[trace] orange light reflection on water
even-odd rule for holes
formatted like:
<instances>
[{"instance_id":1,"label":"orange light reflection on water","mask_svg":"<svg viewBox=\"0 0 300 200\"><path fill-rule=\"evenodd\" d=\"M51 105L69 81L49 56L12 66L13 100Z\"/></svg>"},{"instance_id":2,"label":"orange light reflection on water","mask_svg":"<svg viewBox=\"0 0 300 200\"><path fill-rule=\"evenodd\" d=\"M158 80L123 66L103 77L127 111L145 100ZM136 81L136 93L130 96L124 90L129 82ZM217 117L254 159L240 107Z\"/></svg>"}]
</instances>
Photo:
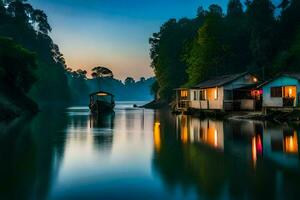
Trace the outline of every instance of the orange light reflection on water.
<instances>
[{"instance_id":1,"label":"orange light reflection on water","mask_svg":"<svg viewBox=\"0 0 300 200\"><path fill-rule=\"evenodd\" d=\"M160 124L159 122L155 122L154 127L154 145L155 149L157 152L160 151L161 146L160 129Z\"/></svg>"}]
</instances>

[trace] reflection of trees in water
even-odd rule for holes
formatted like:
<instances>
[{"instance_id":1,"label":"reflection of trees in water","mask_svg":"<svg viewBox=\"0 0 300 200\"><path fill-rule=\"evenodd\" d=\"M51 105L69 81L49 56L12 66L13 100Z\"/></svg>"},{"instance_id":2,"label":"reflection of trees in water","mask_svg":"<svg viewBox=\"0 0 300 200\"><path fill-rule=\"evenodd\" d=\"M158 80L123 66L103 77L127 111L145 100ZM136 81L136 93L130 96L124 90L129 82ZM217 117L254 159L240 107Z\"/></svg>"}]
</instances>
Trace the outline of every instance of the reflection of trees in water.
<instances>
[{"instance_id":1,"label":"reflection of trees in water","mask_svg":"<svg viewBox=\"0 0 300 200\"><path fill-rule=\"evenodd\" d=\"M180 185L184 192L197 187L199 197L213 199L221 197L228 196L232 199L273 199L276 197L290 199L297 198L299 190L295 187L299 184L299 174L292 172L288 169L282 168L270 161L259 162L254 169L247 156L243 154L249 152L251 160L251 142L253 137L256 143L256 148L260 147L257 144L263 140L262 126L253 125L251 134L246 133L249 129L245 131L245 124L237 123L232 126L225 123L223 128L226 128L224 142L224 152L216 150L210 145L192 142L189 138L181 135L188 131L188 135L193 127L183 128L180 123L174 131L174 120L169 120L170 116L161 114L156 114L156 124L158 121L161 129L157 130L157 125L154 125L154 142L159 140L159 148L154 148L153 164L154 168L168 187L175 190ZM242 146L235 146L230 140L234 138ZM188 121L183 120L183 124L189 125ZM157 132L161 136L158 140ZM173 134L177 132L179 135Z\"/></svg>"},{"instance_id":2,"label":"reflection of trees in water","mask_svg":"<svg viewBox=\"0 0 300 200\"><path fill-rule=\"evenodd\" d=\"M113 112L110 112L106 113L102 113L98 115L91 115L90 118L90 126L92 130L94 142L95 147L100 150L111 150L113 142L113 133L114 125L115 113Z\"/></svg>"},{"instance_id":3,"label":"reflection of trees in water","mask_svg":"<svg viewBox=\"0 0 300 200\"><path fill-rule=\"evenodd\" d=\"M18 120L9 125L3 125L0 137L0 156L1 160L0 171L1 176L0 183L0 199L46 199L51 188L51 184L58 173L59 166L63 156L64 148L65 144L61 142L57 143L56 141L66 141L60 137L65 137L65 133L60 132L65 129L66 119L63 115L57 116L59 115L48 113L42 113L33 118L18 119ZM56 140L57 136L61 139Z\"/></svg>"}]
</instances>

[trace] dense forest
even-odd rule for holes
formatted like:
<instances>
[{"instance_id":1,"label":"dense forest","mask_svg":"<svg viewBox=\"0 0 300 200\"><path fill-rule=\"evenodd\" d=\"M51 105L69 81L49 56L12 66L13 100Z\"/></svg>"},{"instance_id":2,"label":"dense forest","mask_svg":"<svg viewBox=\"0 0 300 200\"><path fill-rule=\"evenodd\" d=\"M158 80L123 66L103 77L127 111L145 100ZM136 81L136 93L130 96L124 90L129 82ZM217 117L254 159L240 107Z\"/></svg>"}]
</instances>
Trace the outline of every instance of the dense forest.
<instances>
[{"instance_id":1,"label":"dense forest","mask_svg":"<svg viewBox=\"0 0 300 200\"><path fill-rule=\"evenodd\" d=\"M152 88L162 100L170 101L174 93L173 88L192 86L203 80L213 76L217 76L230 73L235 73L247 71L254 73L266 80L281 72L300 72L300 0L281 0L280 5L274 5L271 0L247 0L243 2L239 0L229 0L226 13L220 6L215 4L209 6L207 10L201 7L198 8L197 15L194 19L170 19L162 25L159 32L153 34L149 41L151 46L150 53L152 63L151 67L155 70L157 81Z\"/></svg>"},{"instance_id":2,"label":"dense forest","mask_svg":"<svg viewBox=\"0 0 300 200\"><path fill-rule=\"evenodd\" d=\"M109 92L116 93L117 99L122 100L133 100L135 97L140 100L148 100L151 96L149 87L154 83L153 78L146 80L143 78L136 83L131 77L126 84L113 78L113 74L109 69L105 68L111 72L111 76L102 76L103 72L96 71L102 68L95 67L91 75L92 78L87 78L87 72L83 70L72 71L66 65L63 55L60 51L58 46L54 43L49 34L52 30L45 13L41 10L33 8L26 0L0 0L0 106L1 118L9 118L18 115L24 111L35 112L41 108L49 106L64 106L72 104L76 104L87 105L88 94L97 89L105 89ZM145 98L141 97L146 94ZM121 89L125 94L120 91Z\"/></svg>"}]
</instances>

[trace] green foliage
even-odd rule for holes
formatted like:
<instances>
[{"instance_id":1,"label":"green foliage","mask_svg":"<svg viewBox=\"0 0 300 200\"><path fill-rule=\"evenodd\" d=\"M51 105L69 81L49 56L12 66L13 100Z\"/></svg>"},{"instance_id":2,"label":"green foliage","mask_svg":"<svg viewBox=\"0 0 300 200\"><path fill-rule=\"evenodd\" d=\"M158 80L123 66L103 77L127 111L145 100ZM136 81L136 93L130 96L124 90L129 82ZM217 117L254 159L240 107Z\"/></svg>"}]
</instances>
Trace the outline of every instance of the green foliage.
<instances>
[{"instance_id":1,"label":"green foliage","mask_svg":"<svg viewBox=\"0 0 300 200\"><path fill-rule=\"evenodd\" d=\"M149 40L151 47L150 52L150 56L152 60L152 66L155 72L159 89L158 93L161 97L165 99L170 100L173 94L173 89L183 84L187 81L187 74L185 73L187 66L183 59L183 55L186 48L192 41L197 32L198 29L203 22L203 15L205 14L202 9L198 9L198 17L192 20L186 19L185 18L178 21L172 18L163 25L158 33L154 33Z\"/></svg>"},{"instance_id":2,"label":"green foliage","mask_svg":"<svg viewBox=\"0 0 300 200\"><path fill-rule=\"evenodd\" d=\"M258 69L251 69L252 71L256 71L256 73L260 73L264 76L266 66L267 68L268 66L270 71L271 62L274 57L276 48L276 39L275 41L276 35L276 23L275 19L274 14L275 7L270 0L253 0L249 5L246 12L249 26L250 34L250 48L252 55L252 62L253 66Z\"/></svg>"},{"instance_id":3,"label":"green foliage","mask_svg":"<svg viewBox=\"0 0 300 200\"><path fill-rule=\"evenodd\" d=\"M85 105L89 100L87 99L89 95L91 92L88 87L87 84L87 71L85 70L79 69L75 71L70 70L72 69L67 69L68 71L68 82L71 89L71 100L72 104L81 104Z\"/></svg>"},{"instance_id":4,"label":"green foliage","mask_svg":"<svg viewBox=\"0 0 300 200\"><path fill-rule=\"evenodd\" d=\"M100 67L96 67L92 69L92 74L91 74L93 78L102 78L104 77L113 78L113 72L109 69L105 67L99 66Z\"/></svg>"},{"instance_id":5,"label":"green foliage","mask_svg":"<svg viewBox=\"0 0 300 200\"><path fill-rule=\"evenodd\" d=\"M36 73L37 81L30 93L31 97L40 104L47 103L51 103L54 99L56 103L66 103L69 99L69 90L65 68L66 68L65 62L63 56L60 52L58 47L52 40L48 34L51 30L51 27L48 22L46 14L42 11L34 8L24 0L1 0L0 9L0 36L9 37L19 44L33 52L35 52L37 60L38 60Z\"/></svg>"},{"instance_id":6,"label":"green foliage","mask_svg":"<svg viewBox=\"0 0 300 200\"><path fill-rule=\"evenodd\" d=\"M35 54L23 48L12 41L12 40L4 38L0 38L0 69L1 73L0 75L2 84L4 84L23 93L27 93L36 80L33 71L36 67L36 60Z\"/></svg>"},{"instance_id":7,"label":"green foliage","mask_svg":"<svg viewBox=\"0 0 300 200\"><path fill-rule=\"evenodd\" d=\"M295 37L292 41L293 41L289 48L287 50L283 50L279 52L274 62L274 74L284 71L285 72L300 72L300 67L299 69L300 63L300 28Z\"/></svg>"},{"instance_id":8,"label":"green foliage","mask_svg":"<svg viewBox=\"0 0 300 200\"><path fill-rule=\"evenodd\" d=\"M295 72L299 72L300 42L300 33L297 31L300 27L300 1L296 0L283 0L277 9L281 11L280 15L275 15L276 9L271 0L246 0L244 9L240 0L231 0L228 2L227 13L223 14L220 6L212 4L207 11L200 7L197 11L197 17L194 19L183 19L189 22L189 26L178 25L180 21L170 20L163 25L160 32L154 34L150 40L152 65L156 75L158 84L154 88L164 100L170 100L173 93L173 88L184 86L192 86L209 77L232 73L237 73L247 71L257 74L266 79L280 72L286 71ZM183 30L190 33L181 37L173 37L180 34Z\"/></svg>"},{"instance_id":9,"label":"green foliage","mask_svg":"<svg viewBox=\"0 0 300 200\"><path fill-rule=\"evenodd\" d=\"M34 71L36 68L36 58L35 54L22 47L14 42L10 39L4 38L0 38L0 97L2 97L0 103L0 107L2 107L1 103L2 104L9 104L5 101L9 101L10 107L3 106L5 110L15 114L16 109L27 110L33 112L37 111L37 105L30 99L26 96L28 92L36 81L36 77L34 75Z\"/></svg>"},{"instance_id":10,"label":"green foliage","mask_svg":"<svg viewBox=\"0 0 300 200\"><path fill-rule=\"evenodd\" d=\"M224 29L223 25L222 10L218 5L212 5L206 17L205 16L205 21L201 28L198 30L198 34L192 45L191 51L188 50L186 55L185 60L188 66L187 72L189 77L188 85L196 84L207 76L216 75L220 73L226 69L222 69L225 58L227 54L228 48L224 40L224 35L223 31Z\"/></svg>"},{"instance_id":11,"label":"green foliage","mask_svg":"<svg viewBox=\"0 0 300 200\"><path fill-rule=\"evenodd\" d=\"M124 80L126 81L124 82L126 86L129 86L135 83L135 81L132 77L128 77Z\"/></svg>"}]
</instances>

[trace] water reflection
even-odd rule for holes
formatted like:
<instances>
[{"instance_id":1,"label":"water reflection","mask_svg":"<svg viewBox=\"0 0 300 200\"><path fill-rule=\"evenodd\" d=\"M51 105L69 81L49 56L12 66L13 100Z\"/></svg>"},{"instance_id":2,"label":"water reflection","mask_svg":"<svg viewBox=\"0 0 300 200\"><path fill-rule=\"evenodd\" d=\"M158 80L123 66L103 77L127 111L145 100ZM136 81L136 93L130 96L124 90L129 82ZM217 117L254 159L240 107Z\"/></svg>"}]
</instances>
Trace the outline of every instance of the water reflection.
<instances>
[{"instance_id":1,"label":"water reflection","mask_svg":"<svg viewBox=\"0 0 300 200\"><path fill-rule=\"evenodd\" d=\"M245 158L249 155L248 151L248 147L251 146L251 157L255 167L258 157L267 157L280 156L290 160L298 159L299 148L298 145L298 128L280 125L274 128L274 124L265 122L266 123L250 121L220 121L209 119L200 119L191 117L189 116L181 115L176 117L176 123L177 131L180 136L181 143L197 144L197 143L205 145L215 149L224 151L225 147L227 152L232 152L243 143L243 146L239 148L241 151L237 153L240 157L242 151L245 151ZM290 167L298 167L299 161L297 165ZM224 134L226 131L226 138L224 138ZM278 158L278 164L281 164ZM223 144L227 141L226 145Z\"/></svg>"},{"instance_id":2,"label":"water reflection","mask_svg":"<svg viewBox=\"0 0 300 200\"><path fill-rule=\"evenodd\" d=\"M41 113L37 116L33 118L30 117L26 118L18 119L8 124L4 123L0 123L0 157L1 161L0 170L0 199L46 199L51 189L51 185L56 180L63 156L64 148L64 142L55 140L56 137L64 138L66 136L57 130L63 130L66 125L66 117L61 113L58 115L50 111L47 115Z\"/></svg>"},{"instance_id":3,"label":"water reflection","mask_svg":"<svg viewBox=\"0 0 300 200\"><path fill-rule=\"evenodd\" d=\"M180 129L181 141L184 143L202 143L221 150L224 148L224 136L223 123L219 121L210 120L208 119L204 120L200 120L196 118L192 118L184 115L180 116L177 116L176 125L177 127L181 127Z\"/></svg>"},{"instance_id":4,"label":"water reflection","mask_svg":"<svg viewBox=\"0 0 300 200\"><path fill-rule=\"evenodd\" d=\"M243 198L250 199L297 199L300 174L299 151L298 143L299 137L299 130L298 126L276 125L268 123L249 121L221 121L209 119L200 119L182 115L176 116L173 123L169 115L160 113L157 118L161 125L167 123L169 127L175 127L174 130L159 129L160 138L157 138L159 134L154 134L155 147L159 146L159 151L155 150L153 163L155 171L159 173L168 188L175 193L178 189L178 185L185 193L185 198L188 199L193 193L193 188L197 188L198 198L220 198L239 199Z\"/></svg>"},{"instance_id":5,"label":"water reflection","mask_svg":"<svg viewBox=\"0 0 300 200\"><path fill-rule=\"evenodd\" d=\"M95 148L99 148L100 152L102 150L109 150L112 148L113 140L113 135L114 123L115 113L113 112L107 112L109 113L105 113L98 115L90 115L89 121L90 125L90 129L88 129L93 135L93 140Z\"/></svg>"},{"instance_id":6,"label":"water reflection","mask_svg":"<svg viewBox=\"0 0 300 200\"><path fill-rule=\"evenodd\" d=\"M292 199L298 199L299 193L298 188L300 184L299 141L299 126L283 125L251 121L223 121L208 119L201 119L185 116L173 116L169 110L154 111L127 107L123 104L121 108L117 106L115 113L97 116L91 116L87 108L71 108L66 111L59 111L42 113L32 118L23 118L9 124L0 124L0 199L137 199Z\"/></svg>"}]
</instances>

